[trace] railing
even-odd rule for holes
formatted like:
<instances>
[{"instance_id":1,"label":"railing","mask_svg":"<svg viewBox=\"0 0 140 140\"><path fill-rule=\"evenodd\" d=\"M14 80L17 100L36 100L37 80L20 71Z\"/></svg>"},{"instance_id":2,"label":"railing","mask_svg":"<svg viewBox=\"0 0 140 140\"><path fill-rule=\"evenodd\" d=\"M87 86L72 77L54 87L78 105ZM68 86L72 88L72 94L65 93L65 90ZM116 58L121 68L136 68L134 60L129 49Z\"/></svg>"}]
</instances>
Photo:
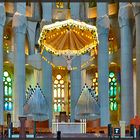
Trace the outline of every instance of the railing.
<instances>
[{"instance_id":1,"label":"railing","mask_svg":"<svg viewBox=\"0 0 140 140\"><path fill-rule=\"evenodd\" d=\"M61 133L86 133L86 120L84 119L82 120L79 121L81 122L58 122L58 120L56 121L53 120L52 125L52 133L57 133L57 131L61 131Z\"/></svg>"}]
</instances>

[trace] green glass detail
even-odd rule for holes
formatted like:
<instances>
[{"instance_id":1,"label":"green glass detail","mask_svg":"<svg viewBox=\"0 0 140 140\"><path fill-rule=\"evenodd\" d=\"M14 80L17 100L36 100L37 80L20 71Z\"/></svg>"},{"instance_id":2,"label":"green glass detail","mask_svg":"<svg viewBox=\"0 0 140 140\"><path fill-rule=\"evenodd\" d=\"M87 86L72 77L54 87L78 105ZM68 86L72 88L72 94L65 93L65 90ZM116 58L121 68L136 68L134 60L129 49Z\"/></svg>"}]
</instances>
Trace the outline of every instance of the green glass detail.
<instances>
[{"instance_id":1,"label":"green glass detail","mask_svg":"<svg viewBox=\"0 0 140 140\"><path fill-rule=\"evenodd\" d=\"M117 86L117 82L115 82L114 85Z\"/></svg>"},{"instance_id":2,"label":"green glass detail","mask_svg":"<svg viewBox=\"0 0 140 140\"><path fill-rule=\"evenodd\" d=\"M113 102L110 102L110 110L113 111Z\"/></svg>"},{"instance_id":3,"label":"green glass detail","mask_svg":"<svg viewBox=\"0 0 140 140\"><path fill-rule=\"evenodd\" d=\"M5 81L5 77L3 77L3 81Z\"/></svg>"},{"instance_id":4,"label":"green glass detail","mask_svg":"<svg viewBox=\"0 0 140 140\"><path fill-rule=\"evenodd\" d=\"M7 71L4 71L4 77L8 77L8 75L9 75Z\"/></svg>"},{"instance_id":5,"label":"green glass detail","mask_svg":"<svg viewBox=\"0 0 140 140\"><path fill-rule=\"evenodd\" d=\"M110 90L113 90L113 86L110 86Z\"/></svg>"},{"instance_id":6,"label":"green glass detail","mask_svg":"<svg viewBox=\"0 0 140 140\"><path fill-rule=\"evenodd\" d=\"M114 102L114 108L113 106L114 111L118 110L118 106L117 102Z\"/></svg>"},{"instance_id":7,"label":"green glass detail","mask_svg":"<svg viewBox=\"0 0 140 140\"><path fill-rule=\"evenodd\" d=\"M7 82L5 82L5 85L7 85Z\"/></svg>"},{"instance_id":8,"label":"green glass detail","mask_svg":"<svg viewBox=\"0 0 140 140\"><path fill-rule=\"evenodd\" d=\"M111 80L111 86L115 85L114 84Z\"/></svg>"},{"instance_id":9,"label":"green glass detail","mask_svg":"<svg viewBox=\"0 0 140 140\"><path fill-rule=\"evenodd\" d=\"M117 90L115 86L114 88L114 96L116 96L117 92Z\"/></svg>"},{"instance_id":10,"label":"green glass detail","mask_svg":"<svg viewBox=\"0 0 140 140\"><path fill-rule=\"evenodd\" d=\"M110 72L109 77L112 77L110 78L114 77L114 73L112 72Z\"/></svg>"},{"instance_id":11,"label":"green glass detail","mask_svg":"<svg viewBox=\"0 0 140 140\"><path fill-rule=\"evenodd\" d=\"M6 85L4 88L5 93L4 91L5 95L8 95L8 87Z\"/></svg>"},{"instance_id":12,"label":"green glass detail","mask_svg":"<svg viewBox=\"0 0 140 140\"><path fill-rule=\"evenodd\" d=\"M12 80L9 73L7 72L9 71L4 71L3 75L3 79L4 93L4 110L8 111L12 111L13 109L12 94Z\"/></svg>"},{"instance_id":13,"label":"green glass detail","mask_svg":"<svg viewBox=\"0 0 140 140\"><path fill-rule=\"evenodd\" d=\"M13 88L9 87L9 95L12 95L12 89Z\"/></svg>"},{"instance_id":14,"label":"green glass detail","mask_svg":"<svg viewBox=\"0 0 140 140\"><path fill-rule=\"evenodd\" d=\"M11 82L11 78L9 76L7 79L8 82Z\"/></svg>"},{"instance_id":15,"label":"green glass detail","mask_svg":"<svg viewBox=\"0 0 140 140\"><path fill-rule=\"evenodd\" d=\"M62 111L61 110L61 107L59 103L58 105L58 112Z\"/></svg>"},{"instance_id":16,"label":"green glass detail","mask_svg":"<svg viewBox=\"0 0 140 140\"><path fill-rule=\"evenodd\" d=\"M110 78L111 78L109 85L109 90L110 88L109 92L110 100L110 110L113 111L117 111L118 109L118 103L116 102L117 88L117 80L115 76L115 73L114 72L110 72L109 77Z\"/></svg>"},{"instance_id":17,"label":"green glass detail","mask_svg":"<svg viewBox=\"0 0 140 140\"><path fill-rule=\"evenodd\" d=\"M57 104L54 104L54 112L57 112Z\"/></svg>"},{"instance_id":18,"label":"green glass detail","mask_svg":"<svg viewBox=\"0 0 140 140\"><path fill-rule=\"evenodd\" d=\"M110 90L110 96L113 96L113 90Z\"/></svg>"},{"instance_id":19,"label":"green glass detail","mask_svg":"<svg viewBox=\"0 0 140 140\"><path fill-rule=\"evenodd\" d=\"M114 82L116 82L116 78L115 77L111 80Z\"/></svg>"}]
</instances>

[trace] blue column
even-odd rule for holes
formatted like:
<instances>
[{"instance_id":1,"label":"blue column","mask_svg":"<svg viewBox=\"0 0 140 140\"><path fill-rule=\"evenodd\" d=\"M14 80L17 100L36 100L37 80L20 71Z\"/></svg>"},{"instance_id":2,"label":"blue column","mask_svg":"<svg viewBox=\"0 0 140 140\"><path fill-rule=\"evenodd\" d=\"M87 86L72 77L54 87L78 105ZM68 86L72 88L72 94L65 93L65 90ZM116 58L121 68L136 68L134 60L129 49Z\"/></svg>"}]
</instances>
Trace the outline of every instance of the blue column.
<instances>
[{"instance_id":1,"label":"blue column","mask_svg":"<svg viewBox=\"0 0 140 140\"><path fill-rule=\"evenodd\" d=\"M130 124L130 120L133 116L134 118L134 113L133 96L133 52L132 35L132 23L131 25L132 19L132 7L130 4L126 3L120 3L119 14L119 23L121 35L121 117L122 121L125 121L127 125Z\"/></svg>"},{"instance_id":2,"label":"blue column","mask_svg":"<svg viewBox=\"0 0 140 140\"><path fill-rule=\"evenodd\" d=\"M80 2L70 2L71 14L71 18L76 20L79 19L80 11Z\"/></svg>"},{"instance_id":3,"label":"blue column","mask_svg":"<svg viewBox=\"0 0 140 140\"><path fill-rule=\"evenodd\" d=\"M135 103L136 105L136 110L135 114L140 116L140 100L139 102L140 96L140 85L139 87L140 83L140 37L139 39L140 35L140 26L139 28L140 24L140 4L138 3L133 3L133 12L135 17L136 33L136 99Z\"/></svg>"},{"instance_id":4,"label":"blue column","mask_svg":"<svg viewBox=\"0 0 140 140\"><path fill-rule=\"evenodd\" d=\"M24 15L26 15L26 1L24 2L18 2L14 4L16 4L16 8L15 11Z\"/></svg>"},{"instance_id":5,"label":"blue column","mask_svg":"<svg viewBox=\"0 0 140 140\"><path fill-rule=\"evenodd\" d=\"M53 99L52 83L52 66L42 59L42 88L43 92L45 95L47 99L48 104L49 116L48 115L49 119L49 126L50 128L52 124L53 112L53 106L52 101ZM52 3L50 2L42 2L43 13L43 17L41 23L41 27L42 29L45 24L48 24L52 22ZM52 62L52 55L48 52L44 51L42 55L46 57L48 61Z\"/></svg>"},{"instance_id":6,"label":"blue column","mask_svg":"<svg viewBox=\"0 0 140 140\"><path fill-rule=\"evenodd\" d=\"M4 99L3 95L4 97L3 93L4 95L3 90L3 32L6 18L4 6L4 2L3 5L1 2L0 7L1 11L0 16L0 125L3 125L4 123L4 118L3 114L4 110L3 107L4 109L4 100L2 99Z\"/></svg>"},{"instance_id":7,"label":"blue column","mask_svg":"<svg viewBox=\"0 0 140 140\"><path fill-rule=\"evenodd\" d=\"M18 117L24 115L24 113L23 106L25 102L25 39L26 27L27 23L26 18L25 16L21 14L16 12L13 17L13 23L12 23L14 34L14 53L15 51L14 58L14 92L14 113L13 111L14 115L13 121L14 119L14 125L18 127L19 126L19 122Z\"/></svg>"},{"instance_id":8,"label":"blue column","mask_svg":"<svg viewBox=\"0 0 140 140\"><path fill-rule=\"evenodd\" d=\"M43 92L45 95L47 100L48 106L48 111L49 117L48 115L49 119L49 125L51 128L52 122L52 114L53 110L52 105L52 99L53 95L52 88L52 66L46 62L46 61L42 59L42 88ZM44 51L42 55L46 57L44 58L48 58L46 59L51 62L52 60L52 55L48 52Z\"/></svg>"},{"instance_id":9,"label":"blue column","mask_svg":"<svg viewBox=\"0 0 140 140\"><path fill-rule=\"evenodd\" d=\"M72 67L77 67L77 68L76 70L72 70L70 74L71 86L71 121L74 121L75 119L75 107L79 98L81 91L81 58L82 57L78 56L74 59L73 59L72 63Z\"/></svg>"},{"instance_id":10,"label":"blue column","mask_svg":"<svg viewBox=\"0 0 140 140\"><path fill-rule=\"evenodd\" d=\"M97 21L97 27L99 40L98 53L98 89L100 106L100 110L101 126L107 126L110 121L109 101L109 85L108 81L109 71L109 59L108 42L108 36L110 25L109 18L107 14L108 13L107 6L109 6L105 3L97 3L97 16L98 14Z\"/></svg>"},{"instance_id":11,"label":"blue column","mask_svg":"<svg viewBox=\"0 0 140 140\"><path fill-rule=\"evenodd\" d=\"M42 19L44 19L48 22L51 22L52 18L52 2L42 2L42 11L43 11L42 15Z\"/></svg>"}]
</instances>

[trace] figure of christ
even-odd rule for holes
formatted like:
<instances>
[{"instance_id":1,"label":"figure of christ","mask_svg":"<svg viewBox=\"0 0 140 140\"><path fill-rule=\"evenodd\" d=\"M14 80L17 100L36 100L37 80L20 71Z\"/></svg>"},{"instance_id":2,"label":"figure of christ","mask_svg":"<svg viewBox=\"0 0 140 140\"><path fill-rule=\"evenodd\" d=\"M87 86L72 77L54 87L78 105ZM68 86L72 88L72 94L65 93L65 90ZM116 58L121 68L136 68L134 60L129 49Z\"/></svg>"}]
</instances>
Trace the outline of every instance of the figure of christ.
<instances>
[{"instance_id":1,"label":"figure of christ","mask_svg":"<svg viewBox=\"0 0 140 140\"><path fill-rule=\"evenodd\" d=\"M62 54L63 58L65 58L67 64L67 68L70 72L72 69L72 65L71 67L72 61L76 56L67 55L63 55Z\"/></svg>"}]
</instances>

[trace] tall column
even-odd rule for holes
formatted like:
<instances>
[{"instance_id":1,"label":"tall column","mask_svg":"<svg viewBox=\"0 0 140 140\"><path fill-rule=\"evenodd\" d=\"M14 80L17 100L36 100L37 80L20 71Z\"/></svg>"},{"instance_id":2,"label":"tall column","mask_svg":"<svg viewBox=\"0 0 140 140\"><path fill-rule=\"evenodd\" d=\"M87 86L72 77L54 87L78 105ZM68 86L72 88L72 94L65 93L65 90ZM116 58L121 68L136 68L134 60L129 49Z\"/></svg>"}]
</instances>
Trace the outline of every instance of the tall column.
<instances>
[{"instance_id":1,"label":"tall column","mask_svg":"<svg viewBox=\"0 0 140 140\"><path fill-rule=\"evenodd\" d=\"M75 119L75 108L79 98L81 91L81 58L82 57L78 56L74 59L73 59L72 63L72 67L77 67L77 68L76 70L72 70L70 74L71 86L71 121L74 121Z\"/></svg>"},{"instance_id":2,"label":"tall column","mask_svg":"<svg viewBox=\"0 0 140 140\"><path fill-rule=\"evenodd\" d=\"M20 13L24 15L26 14L26 2L19 2L15 3L16 5L15 11Z\"/></svg>"},{"instance_id":3,"label":"tall column","mask_svg":"<svg viewBox=\"0 0 140 140\"><path fill-rule=\"evenodd\" d=\"M132 7L130 4L126 3L120 3L119 14L119 22L121 37L121 117L122 121L125 121L127 125L128 124L130 123L130 119L134 116L133 95L133 58L133 54L132 37L132 23L131 25L132 19Z\"/></svg>"},{"instance_id":4,"label":"tall column","mask_svg":"<svg viewBox=\"0 0 140 140\"><path fill-rule=\"evenodd\" d=\"M15 126L19 126L19 124L18 117L24 115L23 104L24 106L25 100L25 39L26 27L27 23L26 18L25 16L17 12L16 12L13 17L13 21L12 26L13 24L14 38L14 47L15 51L14 56L14 89L15 87L14 96L14 119L13 117L14 124Z\"/></svg>"},{"instance_id":5,"label":"tall column","mask_svg":"<svg viewBox=\"0 0 140 140\"><path fill-rule=\"evenodd\" d=\"M52 114L53 110L52 105L53 107L52 102L52 94L53 96L52 87L52 66L46 62L46 61L42 59L42 88L43 92L46 97L48 105L49 125L51 128L52 120ZM44 51L43 54L44 57L48 59L47 60L51 62L52 60L52 55L48 52Z\"/></svg>"},{"instance_id":6,"label":"tall column","mask_svg":"<svg viewBox=\"0 0 140 140\"><path fill-rule=\"evenodd\" d=\"M86 3L84 2L80 2L80 7L79 12L80 10L79 15L79 16L81 20L85 20L86 18Z\"/></svg>"},{"instance_id":7,"label":"tall column","mask_svg":"<svg viewBox=\"0 0 140 140\"><path fill-rule=\"evenodd\" d=\"M0 3L0 115L1 113L0 118L0 125L3 125L4 124L4 120L3 116L4 110L3 111L4 106L4 102L3 97L4 99L3 95L4 97L3 93L4 95L3 90L3 34L4 26L6 18L4 4Z\"/></svg>"},{"instance_id":8,"label":"tall column","mask_svg":"<svg viewBox=\"0 0 140 140\"><path fill-rule=\"evenodd\" d=\"M42 19L44 19L48 22L51 22L52 18L52 2L42 2L42 11L43 11L42 15L43 15Z\"/></svg>"},{"instance_id":9,"label":"tall column","mask_svg":"<svg viewBox=\"0 0 140 140\"><path fill-rule=\"evenodd\" d=\"M108 42L108 36L109 32L110 24L109 18L107 14L108 12L108 7L107 3L97 3L97 16L98 14L97 20L98 38L99 38L98 55L98 84L99 94L100 110L101 126L106 126L110 123L110 119L109 102L109 85L108 81L109 71L109 59Z\"/></svg>"},{"instance_id":10,"label":"tall column","mask_svg":"<svg viewBox=\"0 0 140 140\"><path fill-rule=\"evenodd\" d=\"M79 19L80 11L80 2L70 2L71 16L71 18L76 20Z\"/></svg>"},{"instance_id":11,"label":"tall column","mask_svg":"<svg viewBox=\"0 0 140 140\"><path fill-rule=\"evenodd\" d=\"M52 124L53 112L53 107L52 100L53 96L52 85L52 66L42 59L42 89L46 97L48 104L49 122L49 126L50 128ZM43 18L41 22L41 28L46 24L47 24L51 23L52 19L52 3L50 2L44 3L46 2L42 2L43 14ZM47 58L47 60L51 62L52 60L52 55L48 52L44 51L42 55L46 58Z\"/></svg>"},{"instance_id":12,"label":"tall column","mask_svg":"<svg viewBox=\"0 0 140 140\"><path fill-rule=\"evenodd\" d=\"M136 33L136 102L135 100L136 107L136 114L140 116L140 100L139 102L140 96L140 37L139 39L140 35L140 26L139 28L140 24L140 3L133 3L133 12L135 17Z\"/></svg>"}]
</instances>

